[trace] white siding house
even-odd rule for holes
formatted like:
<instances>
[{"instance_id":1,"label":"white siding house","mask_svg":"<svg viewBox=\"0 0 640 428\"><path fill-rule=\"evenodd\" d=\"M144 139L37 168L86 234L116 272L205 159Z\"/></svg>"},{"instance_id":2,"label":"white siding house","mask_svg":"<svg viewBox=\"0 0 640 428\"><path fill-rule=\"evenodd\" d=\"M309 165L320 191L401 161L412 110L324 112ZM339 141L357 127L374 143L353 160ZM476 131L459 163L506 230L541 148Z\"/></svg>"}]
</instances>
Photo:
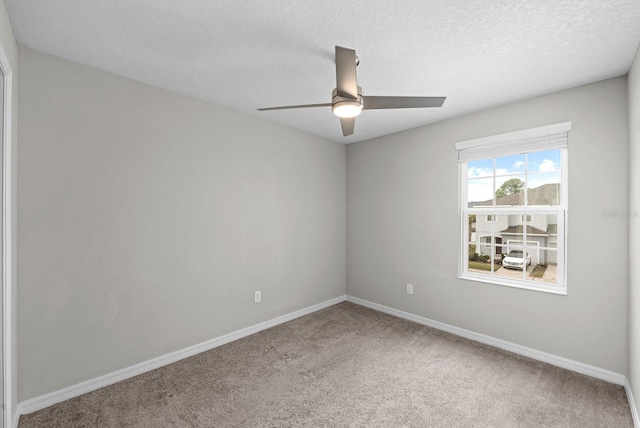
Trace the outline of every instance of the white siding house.
<instances>
[{"instance_id":1,"label":"white siding house","mask_svg":"<svg viewBox=\"0 0 640 428\"><path fill-rule=\"evenodd\" d=\"M512 214L508 215L482 214L477 214L471 237L476 246L477 254L492 256L499 262L503 254L507 254L510 250L522 248L526 229L526 241L527 251L531 257L532 264L545 264L557 262L557 253L553 249L557 248L557 217L553 215L530 215ZM559 184L547 184L527 190L528 206L552 206L558 204L559 192ZM496 206L507 206L516 208L524 205L524 192L495 199ZM493 200L469 203L473 207L493 206Z\"/></svg>"}]
</instances>

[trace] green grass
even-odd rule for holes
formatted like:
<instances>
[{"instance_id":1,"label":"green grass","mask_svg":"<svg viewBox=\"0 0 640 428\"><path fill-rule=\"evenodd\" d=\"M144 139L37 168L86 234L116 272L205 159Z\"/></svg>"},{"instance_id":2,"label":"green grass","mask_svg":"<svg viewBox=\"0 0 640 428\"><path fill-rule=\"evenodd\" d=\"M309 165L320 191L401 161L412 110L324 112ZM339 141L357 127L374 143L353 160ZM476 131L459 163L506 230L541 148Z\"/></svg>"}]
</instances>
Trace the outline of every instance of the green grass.
<instances>
[{"instance_id":1,"label":"green grass","mask_svg":"<svg viewBox=\"0 0 640 428\"><path fill-rule=\"evenodd\" d=\"M487 263L475 261L469 261L468 264L468 268L471 269L487 271L491 271L491 262ZM495 271L497 271L501 266L495 262L494 267Z\"/></svg>"},{"instance_id":2,"label":"green grass","mask_svg":"<svg viewBox=\"0 0 640 428\"><path fill-rule=\"evenodd\" d=\"M538 264L534 268L530 273L529 276L531 277L538 278L542 278L546 270L547 266Z\"/></svg>"}]
</instances>

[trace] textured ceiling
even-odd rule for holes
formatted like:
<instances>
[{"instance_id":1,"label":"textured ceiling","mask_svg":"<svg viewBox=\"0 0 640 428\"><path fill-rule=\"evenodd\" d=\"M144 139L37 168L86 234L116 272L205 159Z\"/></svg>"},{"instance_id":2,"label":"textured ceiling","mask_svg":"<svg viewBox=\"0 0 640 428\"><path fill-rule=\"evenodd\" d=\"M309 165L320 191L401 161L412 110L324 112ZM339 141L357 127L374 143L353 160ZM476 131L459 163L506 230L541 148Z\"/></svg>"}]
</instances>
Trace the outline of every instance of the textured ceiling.
<instances>
[{"instance_id":1,"label":"textured ceiling","mask_svg":"<svg viewBox=\"0 0 640 428\"><path fill-rule=\"evenodd\" d=\"M627 73L640 39L640 0L549 0L527 1L412 0L399 1L377 0L288 0L188 1L156 0L6 0L16 38L24 46L310 132L333 140L348 143L376 137L494 106L612 77ZM355 49L360 59L357 81L367 95L448 96L442 109L366 110L357 118L354 136L342 137L339 122L329 108L257 112L258 107L329 102L335 84L334 45Z\"/></svg>"}]
</instances>

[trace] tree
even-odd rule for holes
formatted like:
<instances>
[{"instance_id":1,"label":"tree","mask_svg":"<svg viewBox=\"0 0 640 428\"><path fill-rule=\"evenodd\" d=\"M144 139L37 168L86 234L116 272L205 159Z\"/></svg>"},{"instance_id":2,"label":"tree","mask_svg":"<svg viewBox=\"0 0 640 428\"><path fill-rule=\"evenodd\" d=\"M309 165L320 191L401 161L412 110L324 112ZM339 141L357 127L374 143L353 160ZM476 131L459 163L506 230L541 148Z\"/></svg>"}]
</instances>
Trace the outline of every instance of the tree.
<instances>
[{"instance_id":1,"label":"tree","mask_svg":"<svg viewBox=\"0 0 640 428\"><path fill-rule=\"evenodd\" d=\"M517 178L513 178L504 182L500 188L496 192L496 198L500 198L508 195L515 194L523 192L524 188L524 182Z\"/></svg>"}]
</instances>

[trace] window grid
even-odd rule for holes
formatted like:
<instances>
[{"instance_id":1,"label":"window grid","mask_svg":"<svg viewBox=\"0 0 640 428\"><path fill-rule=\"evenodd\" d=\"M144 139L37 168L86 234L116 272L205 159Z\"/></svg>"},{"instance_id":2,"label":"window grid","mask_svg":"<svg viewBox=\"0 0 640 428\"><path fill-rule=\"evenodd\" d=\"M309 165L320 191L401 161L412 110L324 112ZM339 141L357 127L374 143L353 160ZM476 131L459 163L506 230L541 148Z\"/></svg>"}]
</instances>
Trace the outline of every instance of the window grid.
<instances>
[{"instance_id":1,"label":"window grid","mask_svg":"<svg viewBox=\"0 0 640 428\"><path fill-rule=\"evenodd\" d=\"M468 239L463 240L461 277L500 284L561 294L566 294L566 286L564 260L564 232L566 189L566 149L558 149L560 163L551 172L559 174L560 183L556 183L558 192L554 205L544 207L529 205L530 177L541 176L546 172L530 170L529 153L524 153L524 171L520 173L502 174L497 173L499 156L491 159L493 165L491 178L493 191L491 205L487 207L470 207L468 191L469 178L467 173L469 161L461 162L461 172L463 204L462 214L463 222L463 236L471 237L469 219L469 215L475 215L476 220L485 216L489 223L491 239L485 244L489 249L489 273L478 273L469 268L470 263L469 250L480 243L478 236L475 241ZM507 249L516 249L518 245L506 242L495 242L500 231L497 222L499 216L516 216L520 219L521 231L519 248L523 250L522 260L525 265L529 262L528 250L535 249L538 262L542 251L545 255L545 262L548 266L553 258L556 262L557 274L553 282L529 280L527 269L522 269L521 275L512 275L508 278L499 277L496 271L502 268L494 256L501 253L502 259ZM499 187L497 179L521 178L523 183L523 194L522 205L505 207L497 204L498 198L495 193ZM533 218L548 215L555 217L556 226L554 241L549 240L547 245L532 240L534 236L528 232L534 225ZM559 242L555 247L549 246L553 243Z\"/></svg>"}]
</instances>

